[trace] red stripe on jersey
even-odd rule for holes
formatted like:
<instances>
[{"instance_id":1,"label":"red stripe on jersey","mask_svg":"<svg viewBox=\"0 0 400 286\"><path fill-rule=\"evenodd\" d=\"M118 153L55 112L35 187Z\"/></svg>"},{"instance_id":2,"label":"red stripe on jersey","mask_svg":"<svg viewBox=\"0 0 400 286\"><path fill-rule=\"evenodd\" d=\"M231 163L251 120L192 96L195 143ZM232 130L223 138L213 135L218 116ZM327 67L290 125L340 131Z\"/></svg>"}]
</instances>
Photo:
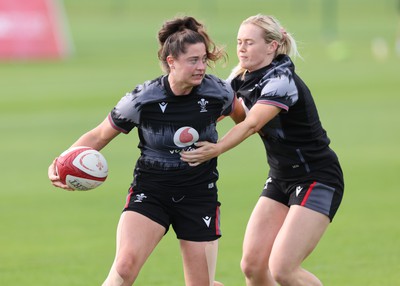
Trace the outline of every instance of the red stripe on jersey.
<instances>
[{"instance_id":1,"label":"red stripe on jersey","mask_svg":"<svg viewBox=\"0 0 400 286\"><path fill-rule=\"evenodd\" d=\"M124 207L125 208L127 208L129 204L131 197L133 193L133 191L132 187L130 187L129 192L126 198L126 203Z\"/></svg>"},{"instance_id":2,"label":"red stripe on jersey","mask_svg":"<svg viewBox=\"0 0 400 286\"><path fill-rule=\"evenodd\" d=\"M269 105L272 105L285 110L286 111L290 110L288 106L278 102L269 100L258 100L257 103Z\"/></svg>"},{"instance_id":3,"label":"red stripe on jersey","mask_svg":"<svg viewBox=\"0 0 400 286\"><path fill-rule=\"evenodd\" d=\"M317 182L313 182L310 186L305 195L301 203L301 206L304 206L306 203L311 193Z\"/></svg>"}]
</instances>

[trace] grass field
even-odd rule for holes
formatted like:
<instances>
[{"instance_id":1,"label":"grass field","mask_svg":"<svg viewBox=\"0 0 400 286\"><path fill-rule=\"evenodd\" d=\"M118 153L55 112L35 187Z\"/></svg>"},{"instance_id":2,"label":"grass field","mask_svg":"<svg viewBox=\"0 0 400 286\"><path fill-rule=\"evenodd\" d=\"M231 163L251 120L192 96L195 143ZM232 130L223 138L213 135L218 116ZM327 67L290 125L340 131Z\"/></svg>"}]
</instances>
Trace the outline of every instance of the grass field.
<instances>
[{"instance_id":1,"label":"grass field","mask_svg":"<svg viewBox=\"0 0 400 286\"><path fill-rule=\"evenodd\" d=\"M275 15L297 40L304 60L296 60L297 70L312 90L324 125L340 158L345 173L346 187L344 200L333 223L317 248L304 266L320 277L326 286L400 285L400 227L398 222L400 194L396 180L400 167L400 153L398 147L400 137L399 92L400 56L395 55L395 37L400 28L400 13L395 0L337 0L337 12L332 22L328 20L333 10L325 0L250 0L246 1L210 0L184 1L64 0L76 53L65 61L34 61L0 62L0 158L1 162L0 219L0 285L38 285L77 286L100 285L106 276L114 256L115 229L131 178L132 168L138 155L136 131L128 136L121 135L102 151L109 163L110 173L105 184L92 192L66 192L52 187L47 178L47 168L55 156L65 149L83 133L99 123L124 93L145 80L154 78L161 73L157 59L156 34L163 21L181 14L192 15L205 22L214 41L225 45L230 57L226 67L219 66L210 72L225 78L235 63L236 33L239 23L248 16L258 13ZM222 232L216 278L229 286L245 285L239 266L242 239L247 220L262 188L268 170L261 141L255 136L219 159L220 178L219 187L222 204ZM178 245L174 233L170 231L146 264L136 285L183 285L183 276ZM387 43L388 53L386 57L373 55L370 44L376 39L382 39ZM219 125L221 135L233 125L229 118Z\"/></svg>"}]
</instances>

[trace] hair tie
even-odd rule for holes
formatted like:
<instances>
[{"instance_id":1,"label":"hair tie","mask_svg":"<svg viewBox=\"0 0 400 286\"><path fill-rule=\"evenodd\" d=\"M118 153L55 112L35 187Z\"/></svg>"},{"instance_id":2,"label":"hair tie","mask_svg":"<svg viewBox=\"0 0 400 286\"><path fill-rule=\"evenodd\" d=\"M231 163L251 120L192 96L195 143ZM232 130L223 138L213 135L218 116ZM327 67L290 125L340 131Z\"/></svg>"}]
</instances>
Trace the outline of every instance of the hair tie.
<instances>
[{"instance_id":1,"label":"hair tie","mask_svg":"<svg viewBox=\"0 0 400 286\"><path fill-rule=\"evenodd\" d=\"M280 31L281 33L284 40L286 38L287 34L286 30L282 27L281 26Z\"/></svg>"}]
</instances>

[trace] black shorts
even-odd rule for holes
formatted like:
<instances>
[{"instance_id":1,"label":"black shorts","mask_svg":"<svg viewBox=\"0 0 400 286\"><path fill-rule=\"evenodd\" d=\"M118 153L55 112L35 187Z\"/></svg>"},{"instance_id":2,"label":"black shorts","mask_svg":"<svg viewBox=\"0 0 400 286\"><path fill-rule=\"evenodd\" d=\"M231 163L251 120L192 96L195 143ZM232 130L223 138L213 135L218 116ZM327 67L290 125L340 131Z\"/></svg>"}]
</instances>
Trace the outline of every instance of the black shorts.
<instances>
[{"instance_id":1,"label":"black shorts","mask_svg":"<svg viewBox=\"0 0 400 286\"><path fill-rule=\"evenodd\" d=\"M338 209L342 199L344 190L344 185L343 174L339 164L340 163L336 163L312 173L304 177L288 180L282 180L278 178L270 177L267 180L261 195L272 199L288 206L295 205L300 205L326 215L330 218L331 222L332 221Z\"/></svg>"},{"instance_id":2,"label":"black shorts","mask_svg":"<svg viewBox=\"0 0 400 286\"><path fill-rule=\"evenodd\" d=\"M217 188L215 183L211 183L207 185L195 187L189 190L175 190L163 188L145 187L143 185L131 187L128 194L124 211L135 211L147 217L165 227L167 233L171 224L178 239L193 241L212 241L221 237L220 224L220 202L218 201Z\"/></svg>"}]
</instances>

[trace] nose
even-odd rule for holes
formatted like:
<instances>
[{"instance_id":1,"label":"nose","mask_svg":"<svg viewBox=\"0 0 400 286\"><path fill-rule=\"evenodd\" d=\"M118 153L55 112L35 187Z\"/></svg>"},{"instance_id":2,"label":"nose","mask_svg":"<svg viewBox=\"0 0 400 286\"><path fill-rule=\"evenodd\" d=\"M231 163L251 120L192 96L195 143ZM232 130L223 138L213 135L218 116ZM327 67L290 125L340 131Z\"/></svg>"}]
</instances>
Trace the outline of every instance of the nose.
<instances>
[{"instance_id":1,"label":"nose","mask_svg":"<svg viewBox=\"0 0 400 286\"><path fill-rule=\"evenodd\" d=\"M197 69L201 70L205 70L207 66L207 61L199 61L198 66L197 64Z\"/></svg>"},{"instance_id":2,"label":"nose","mask_svg":"<svg viewBox=\"0 0 400 286\"><path fill-rule=\"evenodd\" d=\"M237 49L239 51L245 51L245 43L240 43L242 44L238 44Z\"/></svg>"}]
</instances>

